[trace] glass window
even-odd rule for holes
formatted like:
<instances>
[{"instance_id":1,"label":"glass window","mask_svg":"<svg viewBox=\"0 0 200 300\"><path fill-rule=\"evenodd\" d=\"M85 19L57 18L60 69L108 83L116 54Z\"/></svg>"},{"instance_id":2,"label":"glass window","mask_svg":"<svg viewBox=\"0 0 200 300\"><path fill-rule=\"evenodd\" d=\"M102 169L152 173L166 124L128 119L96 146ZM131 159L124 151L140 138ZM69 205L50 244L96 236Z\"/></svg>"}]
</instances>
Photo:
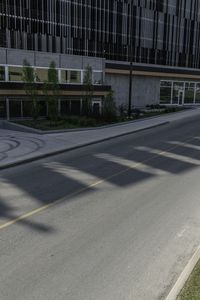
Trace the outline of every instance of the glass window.
<instances>
[{"instance_id":1,"label":"glass window","mask_svg":"<svg viewBox=\"0 0 200 300\"><path fill-rule=\"evenodd\" d=\"M22 100L23 110L23 117L32 117L32 114L33 110L32 112L33 103L32 101L24 100L23 102Z\"/></svg>"},{"instance_id":2,"label":"glass window","mask_svg":"<svg viewBox=\"0 0 200 300\"><path fill-rule=\"evenodd\" d=\"M81 111L81 104L79 100L72 100L71 103L71 114L74 115L79 115Z\"/></svg>"},{"instance_id":3,"label":"glass window","mask_svg":"<svg viewBox=\"0 0 200 300\"><path fill-rule=\"evenodd\" d=\"M22 117L21 114L21 101L19 100L11 100L9 101L10 117L13 118Z\"/></svg>"},{"instance_id":4,"label":"glass window","mask_svg":"<svg viewBox=\"0 0 200 300\"><path fill-rule=\"evenodd\" d=\"M61 115L68 115L70 112L70 101L68 100L61 100Z\"/></svg>"},{"instance_id":5,"label":"glass window","mask_svg":"<svg viewBox=\"0 0 200 300\"><path fill-rule=\"evenodd\" d=\"M23 74L23 70L22 67L9 67L8 70L9 77L9 81L22 81Z\"/></svg>"},{"instance_id":6,"label":"glass window","mask_svg":"<svg viewBox=\"0 0 200 300\"><path fill-rule=\"evenodd\" d=\"M172 103L174 104L181 105L183 104L184 96L184 82L174 82L173 85L173 94Z\"/></svg>"},{"instance_id":7,"label":"glass window","mask_svg":"<svg viewBox=\"0 0 200 300\"><path fill-rule=\"evenodd\" d=\"M62 83L66 83L79 84L81 83L81 71L64 70L62 70L61 73L61 79Z\"/></svg>"},{"instance_id":8,"label":"glass window","mask_svg":"<svg viewBox=\"0 0 200 300\"><path fill-rule=\"evenodd\" d=\"M103 73L101 72L93 72L93 83L96 84L102 84L103 82Z\"/></svg>"},{"instance_id":9,"label":"glass window","mask_svg":"<svg viewBox=\"0 0 200 300\"><path fill-rule=\"evenodd\" d=\"M68 71L68 83L73 83L80 84L81 82L81 72L79 71Z\"/></svg>"},{"instance_id":10,"label":"glass window","mask_svg":"<svg viewBox=\"0 0 200 300\"><path fill-rule=\"evenodd\" d=\"M171 102L171 94L172 86L172 82L168 81L161 81L160 94L160 103L163 104L170 104Z\"/></svg>"},{"instance_id":11,"label":"glass window","mask_svg":"<svg viewBox=\"0 0 200 300\"><path fill-rule=\"evenodd\" d=\"M36 71L36 76L37 82L44 82L48 80L48 69L37 68Z\"/></svg>"},{"instance_id":12,"label":"glass window","mask_svg":"<svg viewBox=\"0 0 200 300\"><path fill-rule=\"evenodd\" d=\"M61 82L63 83L67 83L67 71L65 70L61 70Z\"/></svg>"},{"instance_id":13,"label":"glass window","mask_svg":"<svg viewBox=\"0 0 200 300\"><path fill-rule=\"evenodd\" d=\"M93 115L97 117L100 116L101 109L100 102L93 102L92 107L92 109Z\"/></svg>"},{"instance_id":14,"label":"glass window","mask_svg":"<svg viewBox=\"0 0 200 300\"><path fill-rule=\"evenodd\" d=\"M6 100L4 99L0 99L0 118L6 118Z\"/></svg>"},{"instance_id":15,"label":"glass window","mask_svg":"<svg viewBox=\"0 0 200 300\"><path fill-rule=\"evenodd\" d=\"M39 111L39 115L42 117L47 116L47 105L46 101L40 100L39 102L38 100Z\"/></svg>"},{"instance_id":16,"label":"glass window","mask_svg":"<svg viewBox=\"0 0 200 300\"><path fill-rule=\"evenodd\" d=\"M5 81L5 67L1 66L0 67L0 81Z\"/></svg>"},{"instance_id":17,"label":"glass window","mask_svg":"<svg viewBox=\"0 0 200 300\"><path fill-rule=\"evenodd\" d=\"M200 83L197 83L196 86L196 96L195 103L200 103Z\"/></svg>"},{"instance_id":18,"label":"glass window","mask_svg":"<svg viewBox=\"0 0 200 300\"><path fill-rule=\"evenodd\" d=\"M79 71L70 71L66 72L68 73L68 83L81 83L81 72Z\"/></svg>"},{"instance_id":19,"label":"glass window","mask_svg":"<svg viewBox=\"0 0 200 300\"><path fill-rule=\"evenodd\" d=\"M194 101L194 90L195 84L191 82L186 82L185 85L185 98L184 103L189 104L193 103Z\"/></svg>"}]
</instances>

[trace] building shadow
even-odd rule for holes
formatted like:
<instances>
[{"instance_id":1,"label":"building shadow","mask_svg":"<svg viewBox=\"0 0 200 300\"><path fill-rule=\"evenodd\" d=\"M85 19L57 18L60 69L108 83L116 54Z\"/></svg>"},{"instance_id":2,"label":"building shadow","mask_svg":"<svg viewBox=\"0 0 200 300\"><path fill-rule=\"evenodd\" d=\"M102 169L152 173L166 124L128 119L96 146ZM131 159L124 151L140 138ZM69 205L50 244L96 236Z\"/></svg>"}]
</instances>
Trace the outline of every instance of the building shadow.
<instances>
[{"instance_id":1,"label":"building shadow","mask_svg":"<svg viewBox=\"0 0 200 300\"><path fill-rule=\"evenodd\" d=\"M149 143L146 132L135 137L131 136L117 139L112 143L103 144L89 147L87 149L79 150L57 156L18 168L13 172L4 172L2 177L12 189L16 189L16 194L20 192L24 197L18 197L18 205L21 206L24 214L33 209L54 203L61 205L65 205L71 201L78 201L81 196L91 195L95 198L95 192L103 190L103 184L109 184L114 193L116 187L121 190L129 188L142 184L152 179L159 179L160 176L178 176L199 167L200 163L200 140L197 135L192 139L186 143L187 137L178 136L178 129L175 130L175 134L164 134L166 129L151 131L151 140ZM19 217L18 212L16 211L13 199L5 194L2 196L0 190L0 219L4 222L8 222ZM43 233L54 233L57 229L39 222L33 221L33 218L23 218L19 220L18 224ZM158 132L163 134L162 138L156 139ZM145 184L141 187L145 189ZM198 132L198 128L196 128L196 133Z\"/></svg>"}]
</instances>

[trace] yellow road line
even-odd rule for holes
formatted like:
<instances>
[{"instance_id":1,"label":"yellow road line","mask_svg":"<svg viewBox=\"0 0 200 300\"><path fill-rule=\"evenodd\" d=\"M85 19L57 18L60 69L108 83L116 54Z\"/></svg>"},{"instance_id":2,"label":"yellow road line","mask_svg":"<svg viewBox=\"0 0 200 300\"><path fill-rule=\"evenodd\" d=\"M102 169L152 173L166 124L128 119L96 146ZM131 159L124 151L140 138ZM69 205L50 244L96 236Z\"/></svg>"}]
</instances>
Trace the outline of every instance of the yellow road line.
<instances>
[{"instance_id":1,"label":"yellow road line","mask_svg":"<svg viewBox=\"0 0 200 300\"><path fill-rule=\"evenodd\" d=\"M40 207L27 213L22 215L7 222L1 225L0 226L0 230L4 229L19 222L32 216L42 212L60 203L65 201L70 198L76 196L89 189L120 175L126 173L126 172L139 166L144 166L142 165L165 153L180 147L181 146L177 145L172 147L165 150L161 151L158 153L143 161L136 163L133 165L125 169L105 178L96 182L85 187L64 197L54 201L46 205ZM196 137L189 137L191 138L185 140L185 142L187 141L188 142L194 139Z\"/></svg>"}]
</instances>

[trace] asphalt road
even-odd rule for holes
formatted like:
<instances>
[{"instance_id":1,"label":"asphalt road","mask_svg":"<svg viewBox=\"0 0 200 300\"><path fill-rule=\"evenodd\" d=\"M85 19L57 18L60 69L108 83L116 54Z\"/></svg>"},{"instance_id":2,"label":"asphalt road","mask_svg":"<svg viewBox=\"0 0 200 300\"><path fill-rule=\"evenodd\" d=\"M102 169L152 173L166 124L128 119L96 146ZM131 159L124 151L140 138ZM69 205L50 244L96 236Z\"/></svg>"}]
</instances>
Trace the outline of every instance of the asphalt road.
<instances>
[{"instance_id":1,"label":"asphalt road","mask_svg":"<svg viewBox=\"0 0 200 300\"><path fill-rule=\"evenodd\" d=\"M200 119L188 119L186 120L117 139L22 166L0 172L0 300L7 300L91 300L145 300L164 299L175 281L200 243Z\"/></svg>"}]
</instances>

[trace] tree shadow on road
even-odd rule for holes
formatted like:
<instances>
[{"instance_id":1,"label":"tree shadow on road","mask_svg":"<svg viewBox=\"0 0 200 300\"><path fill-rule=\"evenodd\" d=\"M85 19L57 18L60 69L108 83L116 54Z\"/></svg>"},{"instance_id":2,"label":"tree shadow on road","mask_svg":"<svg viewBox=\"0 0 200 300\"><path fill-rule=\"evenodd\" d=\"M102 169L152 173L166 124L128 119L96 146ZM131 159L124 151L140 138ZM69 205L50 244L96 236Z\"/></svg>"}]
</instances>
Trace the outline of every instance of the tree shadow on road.
<instances>
[{"instance_id":1,"label":"tree shadow on road","mask_svg":"<svg viewBox=\"0 0 200 300\"><path fill-rule=\"evenodd\" d=\"M197 133L197 138L189 139L185 137L178 136L178 129L175 129L175 133L164 135L165 129L151 131L151 141L147 140L148 132L132 136L119 138L112 142L90 147L44 160L21 167L17 168L12 171L3 172L2 177L12 189L16 189L16 193L22 192L22 197L17 198L24 214L36 207L44 206L55 202L63 205L69 201L78 200L81 196L92 195L95 202L95 192L101 190L103 182L110 185L114 192L116 187L122 190L125 188L134 188L138 183L142 184L149 180L159 178L161 170L169 175L176 176L192 170L199 167L200 163L200 152L197 147L200 146L200 141ZM20 217L16 212L14 198L5 195L1 196L1 190L0 189L0 218L2 220L1 224ZM38 222L31 220L34 218L23 218L18 221L18 224L45 233L53 233L56 229ZM155 136L163 131L163 136L159 139Z\"/></svg>"}]
</instances>

